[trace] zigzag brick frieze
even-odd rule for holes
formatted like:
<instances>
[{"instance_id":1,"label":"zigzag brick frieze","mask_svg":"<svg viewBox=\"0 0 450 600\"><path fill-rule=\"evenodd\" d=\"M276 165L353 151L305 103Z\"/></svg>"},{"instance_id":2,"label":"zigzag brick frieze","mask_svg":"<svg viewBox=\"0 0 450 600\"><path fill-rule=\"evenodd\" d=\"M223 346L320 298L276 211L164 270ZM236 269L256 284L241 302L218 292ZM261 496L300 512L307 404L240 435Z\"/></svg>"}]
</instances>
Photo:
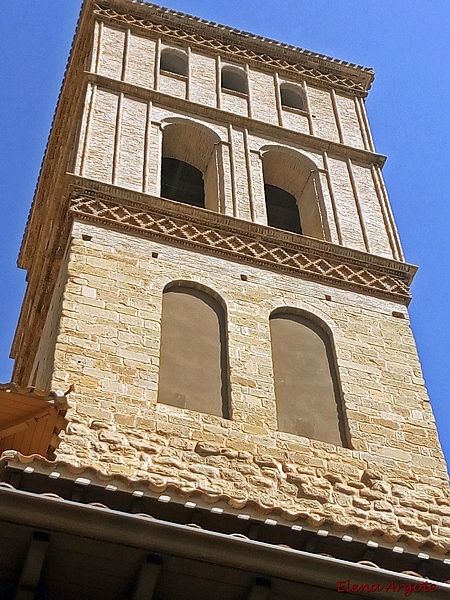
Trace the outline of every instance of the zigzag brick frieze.
<instances>
[{"instance_id":1,"label":"zigzag brick frieze","mask_svg":"<svg viewBox=\"0 0 450 600\"><path fill-rule=\"evenodd\" d=\"M349 78L330 73L323 72L318 69L306 67L299 63L295 63L273 57L240 47L231 43L227 43L217 38L209 38L197 33L192 33L184 30L159 23L155 23L148 19L141 18L130 14L123 14L113 9L96 5L93 12L97 17L120 25L131 26L154 33L165 38L174 39L212 51L248 61L255 61L277 70L300 75L306 79L349 90L366 95L366 91L362 84Z\"/></svg>"},{"instance_id":2,"label":"zigzag brick frieze","mask_svg":"<svg viewBox=\"0 0 450 600\"><path fill-rule=\"evenodd\" d=\"M82 193L75 191L72 194L70 211L75 217L95 221L124 229L134 230L142 234L201 249L208 252L232 257L279 270L288 271L304 277L322 280L393 298L409 300L409 276L404 273L395 274L383 272L381 268L364 266L352 263L351 259L343 261L341 257L320 254L312 249L303 247L301 243L295 244L281 244L234 231L226 231L226 217L215 215L223 218L224 224L216 223L208 225L191 218L185 218L161 213L149 207L138 206L134 203L126 204L121 199L100 197L89 190Z\"/></svg>"}]
</instances>

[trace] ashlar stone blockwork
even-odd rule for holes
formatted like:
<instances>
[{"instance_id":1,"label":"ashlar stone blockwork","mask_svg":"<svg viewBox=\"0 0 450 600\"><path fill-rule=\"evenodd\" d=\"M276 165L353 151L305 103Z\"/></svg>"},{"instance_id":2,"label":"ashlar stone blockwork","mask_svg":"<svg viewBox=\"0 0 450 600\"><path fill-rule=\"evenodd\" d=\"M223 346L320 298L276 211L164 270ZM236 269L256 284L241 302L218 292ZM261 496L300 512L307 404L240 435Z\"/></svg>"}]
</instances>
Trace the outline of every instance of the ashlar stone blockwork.
<instances>
[{"instance_id":1,"label":"ashlar stone blockwork","mask_svg":"<svg viewBox=\"0 0 450 600\"><path fill-rule=\"evenodd\" d=\"M327 287L320 283L303 281L247 265L245 283L239 275L243 268L235 263L91 225L79 223L74 226L60 332L55 355L57 366L51 385L60 387L70 381L76 385L68 430L58 451L59 459L146 481L154 492L172 488L181 495L200 494L212 502L226 501L233 507L253 506L263 513L276 512L286 519L306 519L310 525L357 531L359 536L381 535L387 543L401 541L445 552L449 549L446 539L450 508L445 469L408 322L392 316L392 310L401 308L398 303L335 288L332 301L324 299ZM168 283L176 280L213 288L223 297L227 305L231 395L231 420L157 403L160 328L163 290ZM317 315L332 330L351 448L343 448L278 431L270 349L269 316L279 306L295 307Z\"/></svg>"}]
</instances>

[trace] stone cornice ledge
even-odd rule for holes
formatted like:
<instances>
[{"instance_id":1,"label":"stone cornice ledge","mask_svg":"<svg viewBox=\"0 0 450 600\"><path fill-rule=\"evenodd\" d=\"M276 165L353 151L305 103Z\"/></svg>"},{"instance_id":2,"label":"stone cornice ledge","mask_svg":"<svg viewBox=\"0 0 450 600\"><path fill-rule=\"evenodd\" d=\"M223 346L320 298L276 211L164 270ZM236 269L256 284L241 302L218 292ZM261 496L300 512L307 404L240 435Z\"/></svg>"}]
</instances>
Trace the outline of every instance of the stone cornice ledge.
<instances>
[{"instance_id":1,"label":"stone cornice ledge","mask_svg":"<svg viewBox=\"0 0 450 600\"><path fill-rule=\"evenodd\" d=\"M417 268L411 265L339 246L326 241L290 233L177 202L129 190L72 175L69 175L70 191L70 212L74 218L95 222L210 253L324 282L363 292L406 302L410 301L409 286Z\"/></svg>"},{"instance_id":2,"label":"stone cornice ledge","mask_svg":"<svg viewBox=\"0 0 450 600\"><path fill-rule=\"evenodd\" d=\"M347 158L363 164L373 164L383 168L387 156L366 150L353 147L300 132L289 130L280 126L229 112L222 109L193 102L154 90L142 87L96 74L87 72L87 78L90 83L148 101L150 100L156 104L164 107L177 109L196 117L203 117L222 124L228 123L256 133L262 133L269 139L273 139L274 143L282 140L307 149L322 152L327 152L333 156Z\"/></svg>"}]
</instances>

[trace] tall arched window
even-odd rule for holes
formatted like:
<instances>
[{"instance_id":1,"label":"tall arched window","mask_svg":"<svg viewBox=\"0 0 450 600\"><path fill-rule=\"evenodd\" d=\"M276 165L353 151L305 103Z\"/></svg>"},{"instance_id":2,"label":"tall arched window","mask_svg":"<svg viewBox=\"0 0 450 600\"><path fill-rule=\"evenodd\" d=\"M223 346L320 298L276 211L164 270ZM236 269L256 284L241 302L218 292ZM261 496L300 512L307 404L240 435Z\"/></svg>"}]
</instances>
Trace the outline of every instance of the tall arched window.
<instances>
[{"instance_id":1,"label":"tall arched window","mask_svg":"<svg viewBox=\"0 0 450 600\"><path fill-rule=\"evenodd\" d=\"M158 391L158 402L182 408L186 408L227 418L229 417L228 352L227 348L226 313L223 302L213 295L212 291L192 287L186 283L174 283L166 286L163 293L159 382Z\"/></svg>"},{"instance_id":2,"label":"tall arched window","mask_svg":"<svg viewBox=\"0 0 450 600\"><path fill-rule=\"evenodd\" d=\"M268 225L277 228L321 239L327 239L329 235L323 204L320 180L316 166L311 159L299 152L288 149L268 146L262 149L262 158Z\"/></svg>"},{"instance_id":3,"label":"tall arched window","mask_svg":"<svg viewBox=\"0 0 450 600\"><path fill-rule=\"evenodd\" d=\"M214 132L201 125L187 121L178 121L163 125L163 136L161 170L161 196L195 206L217 211L219 210L219 186L217 162L217 152L219 138Z\"/></svg>"},{"instance_id":4,"label":"tall arched window","mask_svg":"<svg viewBox=\"0 0 450 600\"><path fill-rule=\"evenodd\" d=\"M340 392L334 356L330 337L323 327L303 314L296 313L294 309L280 309L273 312L270 317L270 325L275 391L279 430L293 434L338 445L347 445Z\"/></svg>"}]
</instances>

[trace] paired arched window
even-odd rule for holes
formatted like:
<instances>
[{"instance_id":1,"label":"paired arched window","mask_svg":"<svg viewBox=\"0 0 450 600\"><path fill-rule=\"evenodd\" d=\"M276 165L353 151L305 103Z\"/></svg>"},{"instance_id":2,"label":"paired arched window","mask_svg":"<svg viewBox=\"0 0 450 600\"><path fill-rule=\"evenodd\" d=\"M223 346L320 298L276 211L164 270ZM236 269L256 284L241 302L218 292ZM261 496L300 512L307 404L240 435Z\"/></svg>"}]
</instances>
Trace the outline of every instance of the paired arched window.
<instances>
[{"instance_id":1,"label":"paired arched window","mask_svg":"<svg viewBox=\"0 0 450 600\"><path fill-rule=\"evenodd\" d=\"M238 92L243 94L247 94L248 92L247 76L244 70L240 68L236 67L228 66L224 66L221 71L221 86L222 90Z\"/></svg>"},{"instance_id":2,"label":"paired arched window","mask_svg":"<svg viewBox=\"0 0 450 600\"><path fill-rule=\"evenodd\" d=\"M194 286L191 282L172 282L163 290L158 402L180 408L185 408L226 418L230 418L229 389L229 373L226 308L223 300L208 288ZM324 327L309 316L289 308L274 310L270 317L270 330L275 392L279 430L285 432L337 445L348 446L347 442L340 391L331 338Z\"/></svg>"},{"instance_id":3,"label":"paired arched window","mask_svg":"<svg viewBox=\"0 0 450 600\"><path fill-rule=\"evenodd\" d=\"M298 87L287 84L281 84L280 89L281 103L283 108L291 108L303 111L307 110L306 109L303 91Z\"/></svg>"},{"instance_id":4,"label":"paired arched window","mask_svg":"<svg viewBox=\"0 0 450 600\"><path fill-rule=\"evenodd\" d=\"M347 445L346 440L336 366L330 337L323 327L309 317L296 312L295 309L281 309L273 312L270 317L270 327L275 390L279 430L289 433L338 445Z\"/></svg>"},{"instance_id":5,"label":"paired arched window","mask_svg":"<svg viewBox=\"0 0 450 600\"><path fill-rule=\"evenodd\" d=\"M320 180L315 163L306 156L297 151L266 147L263 151L262 157L267 217L269 226L321 239L327 239L326 224L322 216L324 212L321 208L323 203Z\"/></svg>"},{"instance_id":6,"label":"paired arched window","mask_svg":"<svg viewBox=\"0 0 450 600\"><path fill-rule=\"evenodd\" d=\"M227 418L229 417L228 362L226 323L226 314L224 303L210 290L194 288L184 283L167 285L163 293L159 384L158 389L158 402L182 408L186 408Z\"/></svg>"},{"instance_id":7,"label":"paired arched window","mask_svg":"<svg viewBox=\"0 0 450 600\"><path fill-rule=\"evenodd\" d=\"M185 121L179 122L178 121L164 125L163 135L161 171L161 196L173 200L199 207L219 211L219 192L216 145L219 138L216 134L204 126Z\"/></svg>"},{"instance_id":8,"label":"paired arched window","mask_svg":"<svg viewBox=\"0 0 450 600\"><path fill-rule=\"evenodd\" d=\"M160 70L169 73L185 77L187 77L189 72L188 65L188 57L186 53L180 50L167 48L162 50L160 60Z\"/></svg>"},{"instance_id":9,"label":"paired arched window","mask_svg":"<svg viewBox=\"0 0 450 600\"><path fill-rule=\"evenodd\" d=\"M218 134L203 124L176 116L163 123L160 195L169 199L218 212L223 210L225 187L221 151L221 140ZM275 146L266 146L261 149L265 197L268 226L320 239L329 239L329 234L319 172L315 163L306 155L296 150Z\"/></svg>"}]
</instances>

